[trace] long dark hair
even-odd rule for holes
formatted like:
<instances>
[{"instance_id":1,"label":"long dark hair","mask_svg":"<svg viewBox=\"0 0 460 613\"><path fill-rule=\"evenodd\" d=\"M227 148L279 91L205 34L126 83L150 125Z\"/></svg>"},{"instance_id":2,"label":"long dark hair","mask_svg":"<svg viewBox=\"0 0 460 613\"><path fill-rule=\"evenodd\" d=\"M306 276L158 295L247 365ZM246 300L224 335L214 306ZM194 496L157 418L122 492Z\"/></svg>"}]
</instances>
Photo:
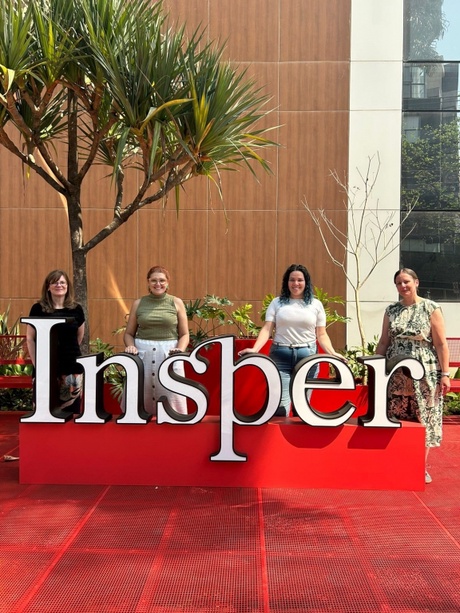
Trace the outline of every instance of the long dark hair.
<instances>
[{"instance_id":1,"label":"long dark hair","mask_svg":"<svg viewBox=\"0 0 460 613\"><path fill-rule=\"evenodd\" d=\"M280 296L280 302L286 304L290 301L290 293L288 284L290 275L293 272L298 271L302 273L305 279L304 302L307 304L311 304L313 297L313 289L310 275L306 267L300 264L291 264L285 272L283 276L281 289Z\"/></svg>"}]
</instances>

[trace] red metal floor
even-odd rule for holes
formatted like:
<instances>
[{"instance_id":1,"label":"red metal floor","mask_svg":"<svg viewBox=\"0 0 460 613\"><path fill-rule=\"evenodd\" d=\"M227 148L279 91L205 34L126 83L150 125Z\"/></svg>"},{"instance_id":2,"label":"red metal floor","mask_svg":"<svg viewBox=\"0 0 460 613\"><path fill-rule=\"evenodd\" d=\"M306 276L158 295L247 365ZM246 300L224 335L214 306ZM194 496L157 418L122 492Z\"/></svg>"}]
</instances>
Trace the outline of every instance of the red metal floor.
<instances>
[{"instance_id":1,"label":"red metal floor","mask_svg":"<svg viewBox=\"0 0 460 613\"><path fill-rule=\"evenodd\" d=\"M388 613L460 613L460 420L446 420L444 446L433 451L430 459L433 481L424 492L351 491L231 488L18 485L18 461L0 463L0 613L321 613ZM18 414L1 412L0 417L0 455L18 455Z\"/></svg>"}]
</instances>

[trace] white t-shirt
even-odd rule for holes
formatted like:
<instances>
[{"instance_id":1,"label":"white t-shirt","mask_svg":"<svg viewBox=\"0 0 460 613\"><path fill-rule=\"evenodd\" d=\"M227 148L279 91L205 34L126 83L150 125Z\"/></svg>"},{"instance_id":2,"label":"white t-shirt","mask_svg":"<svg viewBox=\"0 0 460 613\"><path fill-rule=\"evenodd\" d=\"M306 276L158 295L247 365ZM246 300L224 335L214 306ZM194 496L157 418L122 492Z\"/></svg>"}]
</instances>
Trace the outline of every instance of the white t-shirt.
<instances>
[{"instance_id":1,"label":"white t-shirt","mask_svg":"<svg viewBox=\"0 0 460 613\"><path fill-rule=\"evenodd\" d=\"M318 299L313 298L311 304L305 304L304 299L290 299L288 303L282 304L277 296L268 306L266 313L265 321L274 322L275 326L274 342L284 345L302 345L316 343L316 328L326 326L326 316L324 308L322 304Z\"/></svg>"}]
</instances>

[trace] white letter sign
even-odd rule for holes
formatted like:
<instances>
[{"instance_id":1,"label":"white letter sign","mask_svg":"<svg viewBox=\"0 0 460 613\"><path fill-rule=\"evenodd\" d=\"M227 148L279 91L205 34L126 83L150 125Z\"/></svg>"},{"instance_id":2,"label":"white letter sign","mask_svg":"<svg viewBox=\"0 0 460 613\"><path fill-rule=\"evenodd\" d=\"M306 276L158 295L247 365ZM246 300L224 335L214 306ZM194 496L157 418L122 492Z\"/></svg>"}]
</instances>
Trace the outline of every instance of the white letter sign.
<instances>
[{"instance_id":1,"label":"white letter sign","mask_svg":"<svg viewBox=\"0 0 460 613\"><path fill-rule=\"evenodd\" d=\"M177 374L173 368L176 363L182 363L199 375L207 372L209 361L201 351L209 345L220 344L220 365L220 415L219 448L209 459L215 462L246 462L248 456L235 449L234 436L235 425L244 427L264 425L275 415L281 399L281 377L275 364L267 355L250 353L235 361L235 340L233 336L220 336L204 341L190 353L177 353L165 359L159 368L158 379L164 388L189 399L196 405L196 411L183 415L176 412L164 396L157 401L157 424L173 424L179 426L193 426L205 418L208 408L208 391L201 383ZM83 411L74 421L78 424L103 424L113 417L104 410L103 395L104 369L111 365L118 365L125 370L125 409L116 424L132 424L145 425L152 418L144 411L144 367L139 356L121 353L104 360L101 352L76 359L84 368L84 394ZM309 390L355 390L354 376L345 362L331 355L315 354L300 361L294 368L290 384L290 391L293 405L301 421L312 427L339 427L349 420L357 408L349 401L332 411L321 411L311 406L309 399ZM63 423L73 418L72 413L56 410L57 402L56 368L57 354L57 326L66 322L66 318L34 317L21 318L21 322L34 327L36 334L35 387L35 405L32 413L20 419L21 422L48 423ZM357 420L360 426L379 428L397 428L402 425L398 420L388 417L387 400L389 379L398 368L404 368L406 376L421 380L425 372L423 365L415 358L399 356L392 361L377 355L358 358L368 369L368 406L366 414ZM263 374L265 385L265 401L258 411L250 415L240 414L235 407L235 375L246 367L254 367ZM333 366L335 379L308 378L309 371L323 363Z\"/></svg>"}]
</instances>

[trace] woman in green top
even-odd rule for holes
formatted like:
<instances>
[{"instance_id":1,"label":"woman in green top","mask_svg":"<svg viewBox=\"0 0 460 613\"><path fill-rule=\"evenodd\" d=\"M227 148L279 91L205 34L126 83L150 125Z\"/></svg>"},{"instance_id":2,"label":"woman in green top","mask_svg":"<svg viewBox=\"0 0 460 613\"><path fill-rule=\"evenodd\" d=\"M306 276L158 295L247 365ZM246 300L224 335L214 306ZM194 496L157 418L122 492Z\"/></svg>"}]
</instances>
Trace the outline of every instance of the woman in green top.
<instances>
[{"instance_id":1,"label":"woman in green top","mask_svg":"<svg viewBox=\"0 0 460 613\"><path fill-rule=\"evenodd\" d=\"M161 266L154 266L148 272L147 277L149 294L134 301L130 312L124 337L126 353L139 354L144 364L144 402L145 410L151 414L156 414L156 402L162 397L166 397L174 411L183 414L187 414L187 405L185 397L173 393L162 386L158 379L158 368L165 358L174 353L186 351L189 343L189 334L188 323L185 306L182 300L167 293L170 277L169 272ZM176 363L173 370L180 376L185 377L183 363Z\"/></svg>"}]
</instances>

